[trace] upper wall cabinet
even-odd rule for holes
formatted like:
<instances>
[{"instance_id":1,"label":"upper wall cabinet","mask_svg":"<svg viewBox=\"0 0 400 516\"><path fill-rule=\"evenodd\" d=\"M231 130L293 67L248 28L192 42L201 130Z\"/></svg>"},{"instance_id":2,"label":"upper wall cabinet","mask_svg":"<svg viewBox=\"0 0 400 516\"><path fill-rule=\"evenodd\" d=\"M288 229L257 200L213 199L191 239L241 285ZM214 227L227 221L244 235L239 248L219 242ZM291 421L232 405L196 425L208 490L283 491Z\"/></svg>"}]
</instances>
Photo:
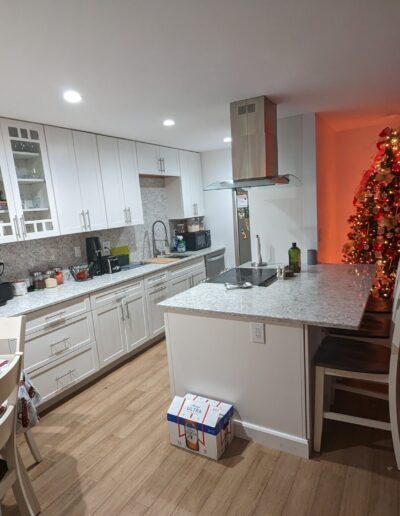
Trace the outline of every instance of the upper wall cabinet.
<instances>
[{"instance_id":1,"label":"upper wall cabinet","mask_svg":"<svg viewBox=\"0 0 400 516\"><path fill-rule=\"evenodd\" d=\"M204 205L204 200L202 179L200 154L195 152L185 151L179 151L180 166L181 174L180 178L166 178L167 207L169 219L182 219L205 216Z\"/></svg>"},{"instance_id":2,"label":"upper wall cabinet","mask_svg":"<svg viewBox=\"0 0 400 516\"><path fill-rule=\"evenodd\" d=\"M46 126L45 130L50 162L61 234L68 234L107 228L107 222L104 198L95 135L56 127Z\"/></svg>"},{"instance_id":3,"label":"upper wall cabinet","mask_svg":"<svg viewBox=\"0 0 400 516\"><path fill-rule=\"evenodd\" d=\"M142 205L137 167L136 150L134 142L105 136L97 136L100 164L104 190L108 223L109 227L112 228L143 223Z\"/></svg>"},{"instance_id":4,"label":"upper wall cabinet","mask_svg":"<svg viewBox=\"0 0 400 516\"><path fill-rule=\"evenodd\" d=\"M179 151L176 149L149 144L145 143L137 142L137 152L139 173L147 175L164 176L180 176L179 155Z\"/></svg>"},{"instance_id":5,"label":"upper wall cabinet","mask_svg":"<svg viewBox=\"0 0 400 516\"><path fill-rule=\"evenodd\" d=\"M59 229L52 183L43 129L41 125L27 123L5 119L1 119L1 128L8 169L7 173L4 157L0 159L0 163L2 178L1 217L2 233L0 241L25 240L59 235Z\"/></svg>"}]
</instances>

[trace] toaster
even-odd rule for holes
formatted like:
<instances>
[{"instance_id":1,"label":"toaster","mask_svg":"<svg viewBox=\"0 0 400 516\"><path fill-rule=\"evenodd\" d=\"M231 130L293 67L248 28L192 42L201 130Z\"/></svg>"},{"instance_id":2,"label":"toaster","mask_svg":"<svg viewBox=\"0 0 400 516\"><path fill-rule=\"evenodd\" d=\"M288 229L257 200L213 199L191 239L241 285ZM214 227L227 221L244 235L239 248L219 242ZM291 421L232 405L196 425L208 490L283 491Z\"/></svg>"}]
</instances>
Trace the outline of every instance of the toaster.
<instances>
[{"instance_id":1,"label":"toaster","mask_svg":"<svg viewBox=\"0 0 400 516\"><path fill-rule=\"evenodd\" d=\"M119 272L121 269L118 258L117 256L108 255L108 256L101 256L102 273L105 274L109 274Z\"/></svg>"}]
</instances>

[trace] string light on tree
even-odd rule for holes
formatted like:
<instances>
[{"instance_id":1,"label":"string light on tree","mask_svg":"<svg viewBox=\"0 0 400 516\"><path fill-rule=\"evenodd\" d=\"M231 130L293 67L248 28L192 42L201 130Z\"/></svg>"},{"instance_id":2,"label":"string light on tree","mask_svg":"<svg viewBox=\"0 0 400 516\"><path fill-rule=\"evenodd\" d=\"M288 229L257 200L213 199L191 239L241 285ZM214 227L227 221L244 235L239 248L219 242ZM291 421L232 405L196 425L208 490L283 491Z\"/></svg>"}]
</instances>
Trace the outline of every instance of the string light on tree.
<instances>
[{"instance_id":1,"label":"string light on tree","mask_svg":"<svg viewBox=\"0 0 400 516\"><path fill-rule=\"evenodd\" d=\"M352 264L363 263L377 265L377 271L372 290L374 297L391 298L395 280L397 265L400 255L400 130L387 128L379 134L380 139L377 144L378 152L369 168L364 174L353 202L357 212L349 217L350 229L348 236L348 241L343 248L343 262Z\"/></svg>"}]
</instances>

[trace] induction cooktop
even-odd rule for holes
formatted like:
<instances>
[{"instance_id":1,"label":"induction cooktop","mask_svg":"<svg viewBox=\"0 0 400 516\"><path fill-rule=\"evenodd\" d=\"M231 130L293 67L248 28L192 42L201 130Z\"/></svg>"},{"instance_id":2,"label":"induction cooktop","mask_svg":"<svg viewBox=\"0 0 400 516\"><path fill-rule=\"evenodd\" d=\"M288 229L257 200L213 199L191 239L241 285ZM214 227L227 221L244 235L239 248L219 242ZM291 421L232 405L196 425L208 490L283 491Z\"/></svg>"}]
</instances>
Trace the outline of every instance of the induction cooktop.
<instances>
[{"instance_id":1,"label":"induction cooktop","mask_svg":"<svg viewBox=\"0 0 400 516\"><path fill-rule=\"evenodd\" d=\"M246 282L250 282L255 286L267 286L276 280L276 268L233 268L213 278L208 279L207 282L212 283L228 283L238 285Z\"/></svg>"}]
</instances>

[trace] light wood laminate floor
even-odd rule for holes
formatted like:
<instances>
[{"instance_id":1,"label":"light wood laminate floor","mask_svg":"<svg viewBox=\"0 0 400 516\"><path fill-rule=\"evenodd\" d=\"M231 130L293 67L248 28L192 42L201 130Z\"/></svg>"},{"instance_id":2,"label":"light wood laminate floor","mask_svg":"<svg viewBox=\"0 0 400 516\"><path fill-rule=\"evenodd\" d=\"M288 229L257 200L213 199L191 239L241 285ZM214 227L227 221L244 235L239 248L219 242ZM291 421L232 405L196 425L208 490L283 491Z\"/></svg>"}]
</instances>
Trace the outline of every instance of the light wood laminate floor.
<instances>
[{"instance_id":1,"label":"light wood laminate floor","mask_svg":"<svg viewBox=\"0 0 400 516\"><path fill-rule=\"evenodd\" d=\"M215 462L169 445L165 417L170 400L165 343L160 342L45 415L34 434L44 458L42 463L32 467L33 460L23 439L19 440L21 452L45 515L100 515L169 514L186 515L193 514L282 515L361 515L393 516L400 513L400 474L394 468L394 458L389 433L328 421L324 430L323 453L311 460L305 460L238 439L233 442L223 460ZM4 501L3 514L18 514L11 492ZM359 399L347 393L346 402L362 407ZM381 411L382 401L373 399L368 406Z\"/></svg>"}]
</instances>

